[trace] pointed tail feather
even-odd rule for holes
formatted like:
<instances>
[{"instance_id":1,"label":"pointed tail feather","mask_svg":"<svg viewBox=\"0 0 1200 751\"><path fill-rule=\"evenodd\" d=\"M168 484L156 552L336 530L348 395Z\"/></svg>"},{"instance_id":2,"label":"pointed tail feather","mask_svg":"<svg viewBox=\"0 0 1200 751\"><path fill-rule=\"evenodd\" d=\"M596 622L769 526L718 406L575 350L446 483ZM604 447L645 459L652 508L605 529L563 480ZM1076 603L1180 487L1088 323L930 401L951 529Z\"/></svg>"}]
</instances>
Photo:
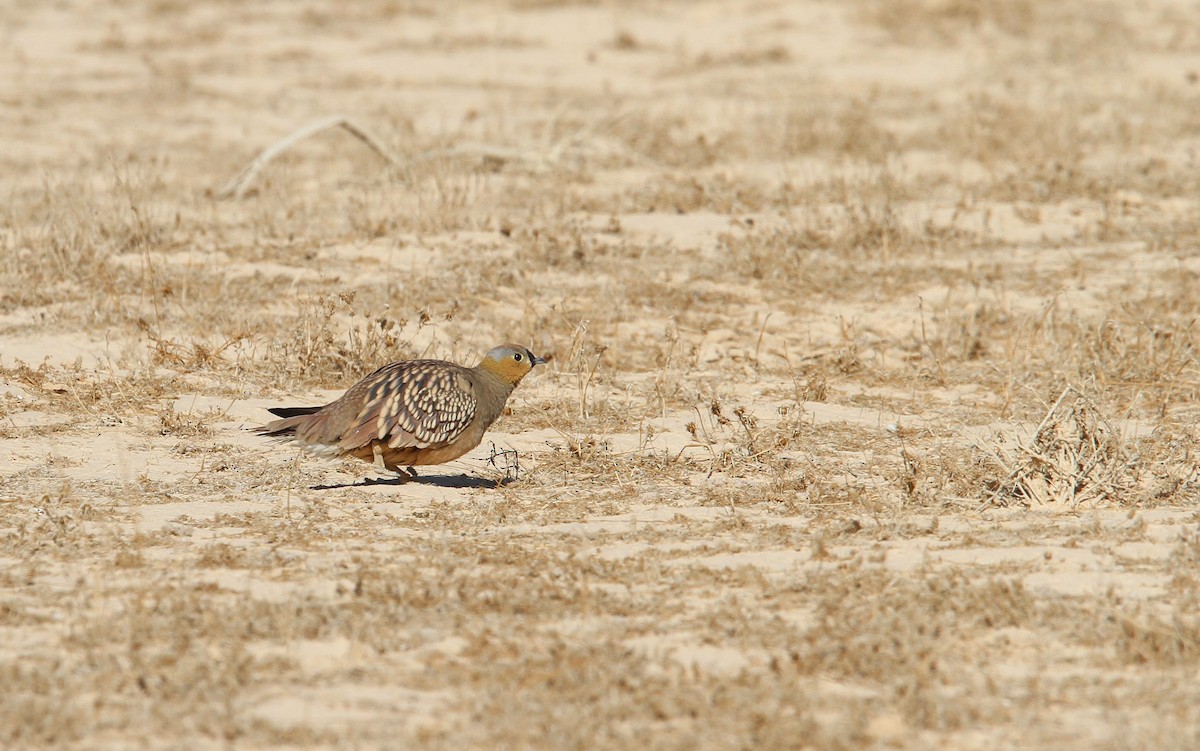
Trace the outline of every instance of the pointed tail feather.
<instances>
[{"instance_id":1,"label":"pointed tail feather","mask_svg":"<svg viewBox=\"0 0 1200 751\"><path fill-rule=\"evenodd\" d=\"M284 418L313 414L319 411L323 407L317 406L310 406L306 407L284 407L268 408L269 412L279 417Z\"/></svg>"},{"instance_id":2,"label":"pointed tail feather","mask_svg":"<svg viewBox=\"0 0 1200 751\"><path fill-rule=\"evenodd\" d=\"M309 421L305 419L319 411L322 407L278 407L276 408L267 408L269 412L283 419L275 420L257 428L256 432L260 435L287 439L296 435L297 428Z\"/></svg>"}]
</instances>

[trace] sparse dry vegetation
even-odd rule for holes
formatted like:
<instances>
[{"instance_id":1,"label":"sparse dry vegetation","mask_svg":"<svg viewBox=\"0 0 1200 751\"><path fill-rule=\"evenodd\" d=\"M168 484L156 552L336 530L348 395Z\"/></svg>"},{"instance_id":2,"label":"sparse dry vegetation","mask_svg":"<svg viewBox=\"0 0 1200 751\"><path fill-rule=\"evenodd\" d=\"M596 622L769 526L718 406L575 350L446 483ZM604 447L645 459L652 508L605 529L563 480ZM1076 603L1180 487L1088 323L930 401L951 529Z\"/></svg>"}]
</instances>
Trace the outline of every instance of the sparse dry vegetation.
<instances>
[{"instance_id":1,"label":"sparse dry vegetation","mask_svg":"<svg viewBox=\"0 0 1200 751\"><path fill-rule=\"evenodd\" d=\"M0 747L117 748L1171 749L1200 747L1200 477L1198 456L1200 219L1194 20L1176 5L986 0L596 3L547 0L449 5L368 0L341 12L281 2L15 3L0 21L5 191L0 218ZM469 361L498 341L519 340L554 360L524 384L480 450L405 485L363 481L363 466L305 458L248 433L276 403L318 403L386 361L427 356ZM336 127L291 144L232 191L221 188L266 148L305 125L341 115L370 136L369 150Z\"/></svg>"}]
</instances>

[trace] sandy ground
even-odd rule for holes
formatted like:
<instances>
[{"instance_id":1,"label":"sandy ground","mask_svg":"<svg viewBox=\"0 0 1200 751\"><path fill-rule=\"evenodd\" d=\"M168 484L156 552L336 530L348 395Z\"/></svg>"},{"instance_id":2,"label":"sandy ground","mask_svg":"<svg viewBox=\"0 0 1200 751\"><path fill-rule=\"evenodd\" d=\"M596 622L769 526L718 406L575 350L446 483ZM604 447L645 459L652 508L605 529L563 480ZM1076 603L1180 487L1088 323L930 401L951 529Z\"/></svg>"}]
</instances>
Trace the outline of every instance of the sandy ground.
<instances>
[{"instance_id":1,"label":"sandy ground","mask_svg":"<svg viewBox=\"0 0 1200 751\"><path fill-rule=\"evenodd\" d=\"M0 746L85 748L1175 749L1200 747L1200 525L1197 465L1200 20L1191 4L992 0L587 3L559 2L121 2L8 3L0 19L0 497ZM378 481L365 463L314 459L253 435L270 405L323 403L387 360L429 355L468 363L507 339L554 358L521 385L481 448L408 484ZM340 114L372 137L378 151L338 128L299 142L227 193L221 190L264 149L305 125Z\"/></svg>"}]
</instances>

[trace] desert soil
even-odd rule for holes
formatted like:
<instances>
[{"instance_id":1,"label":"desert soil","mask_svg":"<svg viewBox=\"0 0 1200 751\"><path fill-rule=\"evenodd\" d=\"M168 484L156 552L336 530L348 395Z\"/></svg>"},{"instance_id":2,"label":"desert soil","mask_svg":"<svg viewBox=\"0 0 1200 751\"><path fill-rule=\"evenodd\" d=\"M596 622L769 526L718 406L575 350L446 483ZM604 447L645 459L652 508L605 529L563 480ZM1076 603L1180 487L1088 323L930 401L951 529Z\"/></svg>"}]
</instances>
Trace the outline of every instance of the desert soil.
<instances>
[{"instance_id":1,"label":"desert soil","mask_svg":"<svg viewBox=\"0 0 1200 751\"><path fill-rule=\"evenodd\" d=\"M1196 469L1200 327L1200 18L1191 3L997 0L574 2L11 0L0 12L0 740L3 748L1166 749L1200 748L1200 486ZM511 339L554 359L521 384L485 444L466 457L398 485L360 462L320 460L254 435L272 405L321 404L382 363L419 355L472 363L492 345ZM353 127L322 129L231 185L260 152L307 125L340 115Z\"/></svg>"}]
</instances>

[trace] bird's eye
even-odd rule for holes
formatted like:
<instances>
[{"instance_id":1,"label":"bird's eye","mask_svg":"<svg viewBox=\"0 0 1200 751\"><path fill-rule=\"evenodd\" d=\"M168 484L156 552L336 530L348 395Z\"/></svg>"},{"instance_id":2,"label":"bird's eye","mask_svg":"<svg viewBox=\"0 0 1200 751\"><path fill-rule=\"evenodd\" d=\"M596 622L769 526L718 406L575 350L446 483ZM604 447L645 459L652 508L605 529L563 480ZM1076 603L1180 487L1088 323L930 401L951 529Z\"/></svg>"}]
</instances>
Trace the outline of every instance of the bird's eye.
<instances>
[{"instance_id":1,"label":"bird's eye","mask_svg":"<svg viewBox=\"0 0 1200 751\"><path fill-rule=\"evenodd\" d=\"M523 357L521 353L514 353L513 355L513 359L518 362L522 361Z\"/></svg>"}]
</instances>

